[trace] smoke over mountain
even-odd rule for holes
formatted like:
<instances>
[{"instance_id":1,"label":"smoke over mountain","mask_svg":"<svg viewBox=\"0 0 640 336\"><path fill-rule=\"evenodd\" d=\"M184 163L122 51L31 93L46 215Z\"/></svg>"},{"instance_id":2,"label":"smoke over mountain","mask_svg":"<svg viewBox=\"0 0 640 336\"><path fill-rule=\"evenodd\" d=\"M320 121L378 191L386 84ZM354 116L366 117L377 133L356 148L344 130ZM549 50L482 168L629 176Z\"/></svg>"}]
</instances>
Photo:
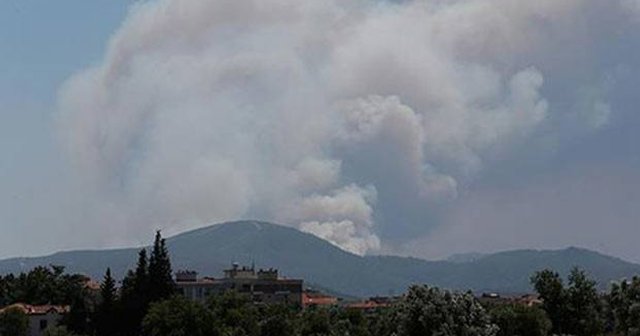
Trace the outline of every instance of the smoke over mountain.
<instances>
[{"instance_id":1,"label":"smoke over mountain","mask_svg":"<svg viewBox=\"0 0 640 336\"><path fill-rule=\"evenodd\" d=\"M395 3L353 0L217 0L161 0L136 4L110 41L104 58L94 66L76 73L59 92L59 131L93 210L108 218L108 231L146 232L159 226L179 230L225 220L253 217L289 224L324 238L345 249L361 254L381 249L387 237L429 232L439 223L428 219L444 204L454 203L464 187L500 159L533 143L532 150L551 151L571 139L606 126L615 112L608 98L623 64L607 49L617 43L605 37L632 34L640 19L639 1L557 0L520 1L500 0L407 1ZM608 24L591 24L596 15Z\"/></svg>"}]
</instances>

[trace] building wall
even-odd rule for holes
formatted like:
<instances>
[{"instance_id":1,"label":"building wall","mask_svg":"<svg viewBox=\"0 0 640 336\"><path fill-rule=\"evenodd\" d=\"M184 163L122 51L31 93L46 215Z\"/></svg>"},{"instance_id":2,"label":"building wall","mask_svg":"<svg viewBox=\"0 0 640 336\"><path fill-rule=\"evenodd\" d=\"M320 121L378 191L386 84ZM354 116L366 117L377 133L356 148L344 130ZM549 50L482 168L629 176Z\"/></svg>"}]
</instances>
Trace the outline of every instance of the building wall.
<instances>
[{"instance_id":1,"label":"building wall","mask_svg":"<svg viewBox=\"0 0 640 336\"><path fill-rule=\"evenodd\" d=\"M234 290L242 294L248 295L251 300L256 303L274 304L278 303L295 305L300 306L302 303L302 292L303 284L302 280L285 280L245 279L224 279L213 282L191 282L177 283L178 290L186 297L193 300L204 302L208 296L221 294L227 291Z\"/></svg>"},{"instance_id":2,"label":"building wall","mask_svg":"<svg viewBox=\"0 0 640 336\"><path fill-rule=\"evenodd\" d=\"M56 326L58 324L62 317L60 314L50 312L46 314L37 314L29 315L29 336L42 336L47 328Z\"/></svg>"}]
</instances>

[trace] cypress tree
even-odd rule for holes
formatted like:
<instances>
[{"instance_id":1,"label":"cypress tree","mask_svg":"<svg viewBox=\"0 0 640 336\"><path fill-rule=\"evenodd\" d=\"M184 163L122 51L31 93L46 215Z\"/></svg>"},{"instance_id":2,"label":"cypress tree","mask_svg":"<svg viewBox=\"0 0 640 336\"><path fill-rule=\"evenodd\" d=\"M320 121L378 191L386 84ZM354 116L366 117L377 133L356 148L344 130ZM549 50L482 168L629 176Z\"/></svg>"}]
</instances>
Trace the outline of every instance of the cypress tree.
<instances>
[{"instance_id":1,"label":"cypress tree","mask_svg":"<svg viewBox=\"0 0 640 336\"><path fill-rule=\"evenodd\" d=\"M120 326L123 335L139 335L140 333L142 320L148 309L150 293L149 282L147 250L143 248L139 251L137 264L135 271L129 270L122 282L121 293L121 301L122 313Z\"/></svg>"},{"instance_id":2,"label":"cypress tree","mask_svg":"<svg viewBox=\"0 0 640 336\"><path fill-rule=\"evenodd\" d=\"M101 307L106 308L111 308L114 306L116 298L116 284L114 279L112 276L110 268L107 268L104 278L103 282L100 287L101 299Z\"/></svg>"},{"instance_id":3,"label":"cypress tree","mask_svg":"<svg viewBox=\"0 0 640 336\"><path fill-rule=\"evenodd\" d=\"M149 297L151 302L159 301L171 297L175 292L175 285L173 281L172 269L169 255L164 239L163 239L159 230L156 233L154 244L149 262Z\"/></svg>"},{"instance_id":4,"label":"cypress tree","mask_svg":"<svg viewBox=\"0 0 640 336\"><path fill-rule=\"evenodd\" d=\"M148 300L149 296L148 290L149 280L149 268L148 263L147 252L145 248L143 248L139 251L137 264L133 279L133 290L138 300L145 303L145 308L148 304Z\"/></svg>"},{"instance_id":5,"label":"cypress tree","mask_svg":"<svg viewBox=\"0 0 640 336\"><path fill-rule=\"evenodd\" d=\"M110 268L107 268L103 281L100 287L101 300L98 308L97 325L97 336L111 336L115 335L117 319L116 314L116 284L115 280L112 276Z\"/></svg>"}]
</instances>

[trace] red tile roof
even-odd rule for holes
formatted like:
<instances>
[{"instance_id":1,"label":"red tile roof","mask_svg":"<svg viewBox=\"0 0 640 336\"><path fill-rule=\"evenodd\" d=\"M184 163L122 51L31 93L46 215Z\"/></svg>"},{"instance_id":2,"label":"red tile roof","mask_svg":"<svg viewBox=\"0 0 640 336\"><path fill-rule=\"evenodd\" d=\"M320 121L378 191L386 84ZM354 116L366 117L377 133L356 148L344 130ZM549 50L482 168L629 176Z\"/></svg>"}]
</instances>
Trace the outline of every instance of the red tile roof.
<instances>
[{"instance_id":1,"label":"red tile roof","mask_svg":"<svg viewBox=\"0 0 640 336\"><path fill-rule=\"evenodd\" d=\"M52 305L30 305L22 303L18 303L11 305L4 308L0 309L0 314L10 309L15 309L15 308L19 309L28 315L44 315L50 313L65 314L70 311L70 306Z\"/></svg>"},{"instance_id":2,"label":"red tile roof","mask_svg":"<svg viewBox=\"0 0 640 336\"><path fill-rule=\"evenodd\" d=\"M302 294L302 302L303 306L311 306L316 305L320 306L329 305L334 305L338 303L338 299L335 297L319 293L307 292Z\"/></svg>"}]
</instances>

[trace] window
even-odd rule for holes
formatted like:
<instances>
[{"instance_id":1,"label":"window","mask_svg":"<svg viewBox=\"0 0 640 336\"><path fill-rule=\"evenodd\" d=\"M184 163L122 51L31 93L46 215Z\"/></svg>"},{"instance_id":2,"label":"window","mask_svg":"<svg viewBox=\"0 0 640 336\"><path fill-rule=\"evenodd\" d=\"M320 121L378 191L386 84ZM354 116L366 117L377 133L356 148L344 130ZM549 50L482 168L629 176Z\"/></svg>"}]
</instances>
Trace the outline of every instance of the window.
<instances>
[{"instance_id":1,"label":"window","mask_svg":"<svg viewBox=\"0 0 640 336\"><path fill-rule=\"evenodd\" d=\"M39 321L39 326L41 331L47 329L48 325L48 321L44 319L43 319Z\"/></svg>"}]
</instances>

